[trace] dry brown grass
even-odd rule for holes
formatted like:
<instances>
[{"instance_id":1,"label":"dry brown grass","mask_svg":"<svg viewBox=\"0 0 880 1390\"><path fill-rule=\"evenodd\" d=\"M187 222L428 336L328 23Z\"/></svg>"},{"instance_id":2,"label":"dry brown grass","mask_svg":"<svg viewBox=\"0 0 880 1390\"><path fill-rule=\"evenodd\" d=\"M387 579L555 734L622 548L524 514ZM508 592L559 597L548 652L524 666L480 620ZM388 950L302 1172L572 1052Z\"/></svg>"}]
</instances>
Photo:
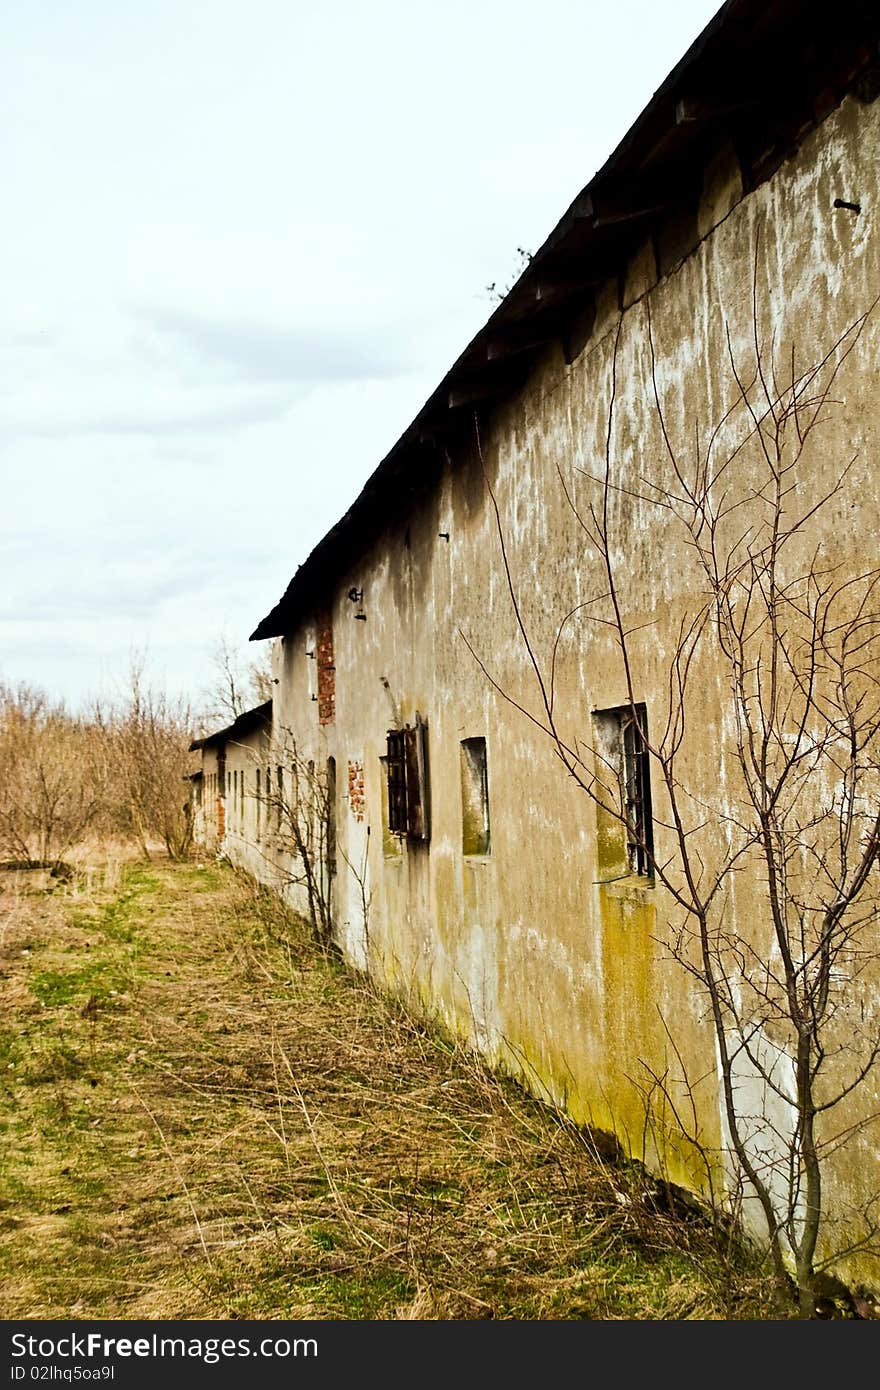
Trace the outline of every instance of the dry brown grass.
<instances>
[{"instance_id":1,"label":"dry brown grass","mask_svg":"<svg viewBox=\"0 0 880 1390\"><path fill-rule=\"evenodd\" d=\"M313 947L302 924L224 864L124 863L120 855L79 865L75 880L46 893L5 884L0 894L3 1116L0 1249L3 1318L612 1319L764 1318L772 1316L769 1285L695 1213L664 1207L663 1196L635 1168L615 1165L592 1140L507 1082L492 1077L470 1053L377 995L368 983Z\"/></svg>"}]
</instances>

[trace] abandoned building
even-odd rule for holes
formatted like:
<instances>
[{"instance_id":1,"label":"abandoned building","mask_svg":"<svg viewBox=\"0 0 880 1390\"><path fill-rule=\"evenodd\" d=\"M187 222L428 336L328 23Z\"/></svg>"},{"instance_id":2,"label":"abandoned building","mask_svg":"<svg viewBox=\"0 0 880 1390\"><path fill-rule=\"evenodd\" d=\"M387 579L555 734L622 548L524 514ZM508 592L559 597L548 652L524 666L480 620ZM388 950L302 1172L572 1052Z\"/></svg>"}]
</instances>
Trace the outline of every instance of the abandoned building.
<instances>
[{"instance_id":1,"label":"abandoned building","mask_svg":"<svg viewBox=\"0 0 880 1390\"><path fill-rule=\"evenodd\" d=\"M201 751L201 769L190 778L193 783L194 838L197 843L223 846L226 854L258 877L266 876L260 848L267 828L263 823L267 793L271 794L272 778L269 754L271 747L272 704L270 700L238 716L230 725L192 742L189 751Z\"/></svg>"},{"instance_id":2,"label":"abandoned building","mask_svg":"<svg viewBox=\"0 0 880 1390\"><path fill-rule=\"evenodd\" d=\"M681 60L599 172L584 186L509 292L251 636L273 642L274 699L204 740L200 835L323 923L347 958L578 1121L615 1135L626 1151L678 1186L735 1204L756 1232L775 1222L786 1258L794 1261L821 1202L816 1260L835 1258L847 1278L880 1288L872 1214L880 1196L878 1032L878 602L880 379L880 10L857 0L728 0Z\"/></svg>"}]
</instances>

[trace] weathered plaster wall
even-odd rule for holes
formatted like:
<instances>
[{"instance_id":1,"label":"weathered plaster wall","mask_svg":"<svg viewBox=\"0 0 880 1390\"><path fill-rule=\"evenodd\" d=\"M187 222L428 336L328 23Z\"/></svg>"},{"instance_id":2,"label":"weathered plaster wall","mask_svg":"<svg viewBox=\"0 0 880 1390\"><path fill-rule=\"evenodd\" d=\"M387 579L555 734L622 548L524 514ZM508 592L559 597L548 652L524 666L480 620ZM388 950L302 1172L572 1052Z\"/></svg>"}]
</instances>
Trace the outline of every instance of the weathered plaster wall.
<instances>
[{"instance_id":1,"label":"weathered plaster wall","mask_svg":"<svg viewBox=\"0 0 880 1390\"><path fill-rule=\"evenodd\" d=\"M702 1144L715 1149L724 1138L714 1042L702 1000L666 947L677 916L667 894L633 877L609 884L595 806L564 772L552 745L523 711L542 719L542 695L513 610L488 483L495 496L521 618L543 673L550 667L561 621L576 609L556 647L555 712L567 740L592 744L592 712L625 703L627 686L608 630L590 620L608 584L565 497L560 475L577 504L586 507L603 460L614 376L613 468L621 490L612 497L615 560L633 643L634 682L653 729L663 720L669 657L681 617L693 604L698 573L672 519L645 500L644 479L669 472L651 388L650 316L658 385L671 438L683 449L725 413L733 394L728 347L739 364L754 354L753 281L761 336L778 364L815 362L880 293L880 244L877 226L880 108L847 99L769 181L744 198L737 164L728 150L706 172L696 247L679 264L647 242L624 278L600 294L594 330L579 356L567 366L560 349L548 349L519 395L494 413L476 444L446 463L438 487L339 580L331 596L335 702L317 701L314 620L278 644L275 718L321 766L332 755L339 769L335 815L340 856L333 892L337 933L345 953L580 1120L613 1130L634 1154L682 1185L705 1190L707 1178L699 1148L678 1136L652 1082L664 1075L675 1099L693 1104ZM810 452L806 495L827 486L839 464L855 457L845 489L824 511L819 534L829 556L857 567L877 561L880 328L872 315L838 382L835 423ZM382 760L387 729L412 722L418 712L429 722L431 841L425 845L389 836ZM699 724L683 753L682 775L722 803L734 776L722 710L723 672L707 661L695 670ZM460 741L486 738L492 843L488 854L464 854ZM839 1214L877 1193L876 1133L864 1133L839 1152L831 1170L829 1199ZM729 921L763 948L761 905L747 879L729 907ZM661 855L668 809L657 787L654 811ZM857 1102L864 1112L878 1107L875 1077ZM832 208L837 196L862 202L859 216ZM875 1263L861 1257L852 1270L879 1283ZM646 1092L656 1103L646 1122Z\"/></svg>"},{"instance_id":2,"label":"weathered plaster wall","mask_svg":"<svg viewBox=\"0 0 880 1390\"><path fill-rule=\"evenodd\" d=\"M202 814L196 828L200 833L200 839L207 849L217 852L221 839L221 799L219 765L216 749L213 748L202 750L202 768L203 772L202 793Z\"/></svg>"},{"instance_id":3,"label":"weathered plaster wall","mask_svg":"<svg viewBox=\"0 0 880 1390\"><path fill-rule=\"evenodd\" d=\"M286 846L279 845L275 813L265 804L266 772L274 779L278 774L269 730L260 730L238 740L202 750L203 786L201 813L197 827L196 841L212 852L224 854L262 881L276 883L279 879L279 865L286 869Z\"/></svg>"},{"instance_id":4,"label":"weathered plaster wall","mask_svg":"<svg viewBox=\"0 0 880 1390\"><path fill-rule=\"evenodd\" d=\"M225 744L224 820L225 832L222 849L229 858L264 882L275 883L286 865L285 847L279 842L277 809L273 801L276 787L277 767L270 731L256 730L248 735ZM269 796L265 795L269 775Z\"/></svg>"}]
</instances>

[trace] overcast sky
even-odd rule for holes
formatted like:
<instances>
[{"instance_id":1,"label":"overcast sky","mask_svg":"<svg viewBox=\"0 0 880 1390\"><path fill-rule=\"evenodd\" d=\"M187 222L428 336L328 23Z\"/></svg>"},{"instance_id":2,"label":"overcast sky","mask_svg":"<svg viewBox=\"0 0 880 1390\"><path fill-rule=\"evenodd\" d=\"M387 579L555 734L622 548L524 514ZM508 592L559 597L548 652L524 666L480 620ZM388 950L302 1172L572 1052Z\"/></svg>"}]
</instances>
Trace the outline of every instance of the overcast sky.
<instances>
[{"instance_id":1,"label":"overcast sky","mask_svg":"<svg viewBox=\"0 0 880 1390\"><path fill-rule=\"evenodd\" d=\"M95 691L112 691L139 650L155 683L197 698L210 679L210 655L222 633L253 657L247 638L326 530L337 520L494 307L486 286L508 283L518 270L517 248L537 249L719 6L718 0L444 0L326 0L308 5L295 0L4 0L0 22L0 132L2 295L0 322L0 679L32 682L75 706Z\"/></svg>"}]
</instances>

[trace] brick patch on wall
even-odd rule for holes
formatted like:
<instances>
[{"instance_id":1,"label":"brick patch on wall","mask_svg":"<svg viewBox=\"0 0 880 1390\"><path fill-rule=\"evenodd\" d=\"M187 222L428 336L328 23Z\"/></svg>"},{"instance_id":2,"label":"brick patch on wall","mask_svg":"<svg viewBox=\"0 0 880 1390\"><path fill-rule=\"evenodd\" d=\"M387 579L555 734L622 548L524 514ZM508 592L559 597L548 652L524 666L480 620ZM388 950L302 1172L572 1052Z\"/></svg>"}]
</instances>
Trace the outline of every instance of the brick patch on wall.
<instances>
[{"instance_id":1,"label":"brick patch on wall","mask_svg":"<svg viewBox=\"0 0 880 1390\"><path fill-rule=\"evenodd\" d=\"M331 724L335 719L335 674L332 619L332 614L328 609L318 615L316 622L317 644L317 688L319 725Z\"/></svg>"},{"instance_id":2,"label":"brick patch on wall","mask_svg":"<svg viewBox=\"0 0 880 1390\"><path fill-rule=\"evenodd\" d=\"M352 814L357 822L363 822L365 810L364 774L363 761L348 760L348 796Z\"/></svg>"}]
</instances>

